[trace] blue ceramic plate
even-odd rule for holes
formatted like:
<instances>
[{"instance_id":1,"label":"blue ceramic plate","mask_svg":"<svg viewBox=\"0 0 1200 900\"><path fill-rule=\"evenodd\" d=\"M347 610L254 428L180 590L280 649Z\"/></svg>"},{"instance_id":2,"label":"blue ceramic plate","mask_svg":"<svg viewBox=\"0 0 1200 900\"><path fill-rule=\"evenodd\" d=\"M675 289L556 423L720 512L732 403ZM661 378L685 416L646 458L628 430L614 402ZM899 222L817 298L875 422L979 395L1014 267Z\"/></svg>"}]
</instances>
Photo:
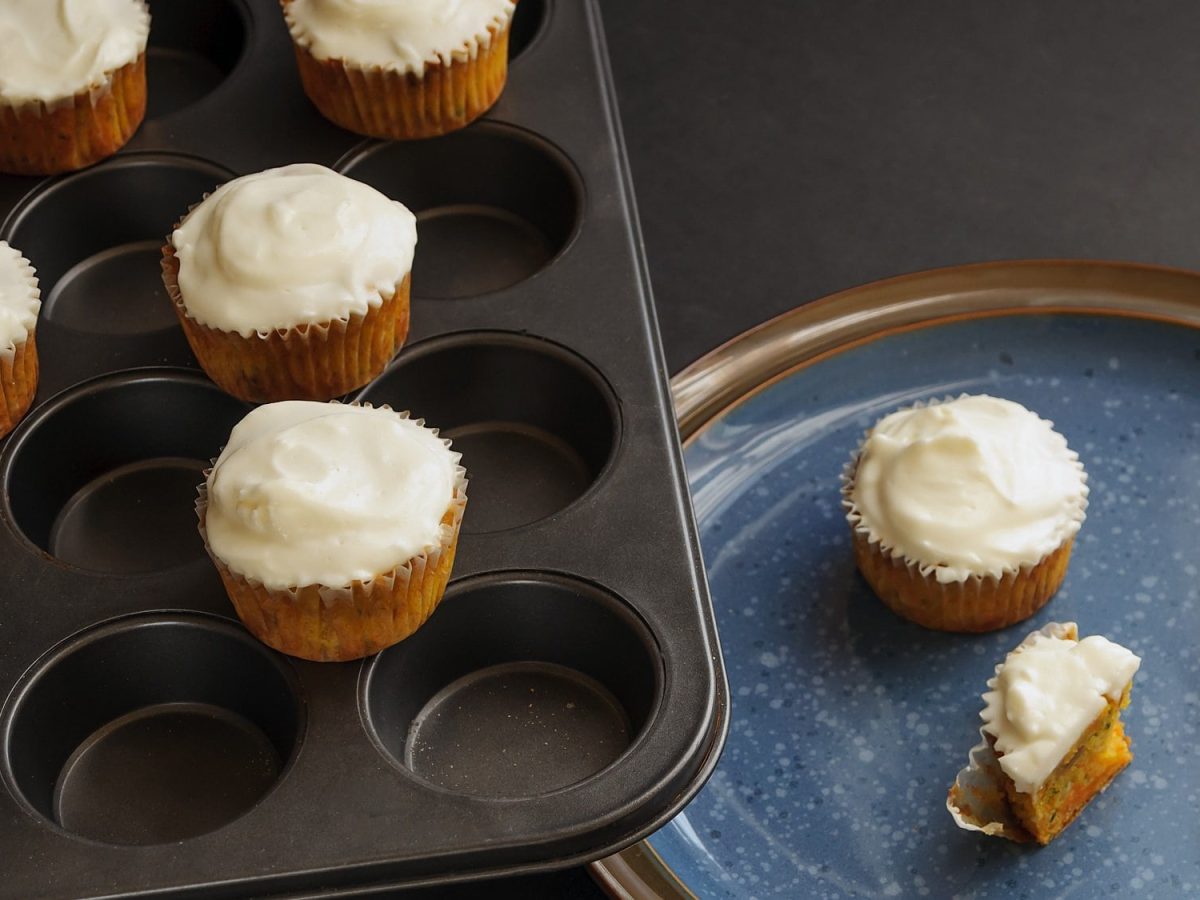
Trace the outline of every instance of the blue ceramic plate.
<instances>
[{"instance_id":1,"label":"blue ceramic plate","mask_svg":"<svg viewBox=\"0 0 1200 900\"><path fill-rule=\"evenodd\" d=\"M778 322L718 352L729 364L776 347L756 384L743 376L692 431L685 453L730 686L730 731L724 753L709 783L687 809L601 877L619 880L622 865L653 863L659 884L630 894L714 898L817 897L1172 897L1200 895L1200 409L1200 336L1187 295L1200 300L1200 279L1185 273L1101 265L1014 265L959 269L953 291L937 281L946 271L897 282L909 296L903 303L856 302L867 288L823 304L817 319L840 326L856 308L879 321L837 346L813 346L813 313L800 325ZM900 405L962 392L988 393L1017 401L1056 423L1090 474L1091 501L1062 590L1036 617L1000 632L977 636L934 633L897 618L878 601L856 572L839 494L839 473L866 427ZM1082 634L1103 633L1144 658L1125 718L1136 759L1061 837L1044 849L959 830L945 808L946 793L978 737L980 697L996 663L1029 632L1048 621L1077 621ZM991 284L1009 270L1012 291Z\"/></svg>"}]
</instances>

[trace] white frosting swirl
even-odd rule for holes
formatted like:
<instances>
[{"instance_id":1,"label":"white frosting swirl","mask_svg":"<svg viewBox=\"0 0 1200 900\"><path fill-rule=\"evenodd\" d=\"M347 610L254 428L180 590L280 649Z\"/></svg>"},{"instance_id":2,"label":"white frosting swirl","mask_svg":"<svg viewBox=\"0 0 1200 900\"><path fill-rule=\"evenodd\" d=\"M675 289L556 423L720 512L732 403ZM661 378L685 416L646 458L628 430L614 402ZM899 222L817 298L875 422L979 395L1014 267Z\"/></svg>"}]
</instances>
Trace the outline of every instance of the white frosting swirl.
<instances>
[{"instance_id":1,"label":"white frosting swirl","mask_svg":"<svg viewBox=\"0 0 1200 900\"><path fill-rule=\"evenodd\" d=\"M11 105L62 100L105 83L109 73L134 61L146 48L150 21L148 9L141 0L5 0L0 5L0 99Z\"/></svg>"},{"instance_id":2,"label":"white frosting swirl","mask_svg":"<svg viewBox=\"0 0 1200 900\"><path fill-rule=\"evenodd\" d=\"M234 428L207 481L208 504L204 523L210 548L231 570L276 590L315 584L337 588L385 574L439 543L442 516L448 511L461 475L457 454L433 431L390 409L304 401L285 401L256 407Z\"/></svg>"},{"instance_id":3,"label":"white frosting swirl","mask_svg":"<svg viewBox=\"0 0 1200 900\"><path fill-rule=\"evenodd\" d=\"M34 269L20 253L5 242L0 240L0 355L11 357L19 343L24 342L35 328L40 307L40 294Z\"/></svg>"},{"instance_id":4,"label":"white frosting swirl","mask_svg":"<svg viewBox=\"0 0 1200 900\"><path fill-rule=\"evenodd\" d=\"M852 474L848 518L855 527L887 550L917 564L924 575L932 572L940 583L960 582L974 575L996 576L1035 564L1074 535L1083 521L1088 491L1082 465L1052 424L1011 401L980 395L901 410L882 419L869 433Z\"/></svg>"},{"instance_id":5,"label":"white frosting swirl","mask_svg":"<svg viewBox=\"0 0 1200 900\"><path fill-rule=\"evenodd\" d=\"M492 27L499 33L507 26L515 8L514 0L292 0L284 9L289 28L295 40L319 59L338 59L363 67L374 67L422 76L426 65L439 62L448 67L453 61L474 58L480 49L490 46Z\"/></svg>"},{"instance_id":6,"label":"white frosting swirl","mask_svg":"<svg viewBox=\"0 0 1200 900\"><path fill-rule=\"evenodd\" d=\"M415 217L406 207L367 185L315 164L295 164L237 178L221 186L188 215L170 238L179 262L178 285L187 314L206 326L247 336L308 324L319 324L360 314L390 298L411 269L417 237Z\"/></svg>"},{"instance_id":7,"label":"white frosting swirl","mask_svg":"<svg viewBox=\"0 0 1200 900\"><path fill-rule=\"evenodd\" d=\"M987 685L992 689L984 694L983 730L994 738L1000 766L1021 793L1034 793L1106 707L1107 700L1119 701L1124 689L1140 666L1140 658L1127 649L1100 636L1091 636L1079 641L1035 632L1007 656Z\"/></svg>"}]
</instances>

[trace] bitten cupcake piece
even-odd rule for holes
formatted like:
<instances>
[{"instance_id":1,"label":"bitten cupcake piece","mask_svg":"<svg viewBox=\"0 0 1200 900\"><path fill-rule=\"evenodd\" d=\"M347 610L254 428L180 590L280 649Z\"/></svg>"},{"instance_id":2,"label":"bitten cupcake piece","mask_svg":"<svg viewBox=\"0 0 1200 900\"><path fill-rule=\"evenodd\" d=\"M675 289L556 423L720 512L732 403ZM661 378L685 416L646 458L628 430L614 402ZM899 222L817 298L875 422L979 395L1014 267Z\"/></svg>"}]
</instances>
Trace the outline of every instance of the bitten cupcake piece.
<instances>
[{"instance_id":1,"label":"bitten cupcake piece","mask_svg":"<svg viewBox=\"0 0 1200 900\"><path fill-rule=\"evenodd\" d=\"M856 564L878 597L895 612L925 627L947 631L982 632L1005 627L1031 616L1053 596L1065 576L1075 536L1084 520L1088 491L1082 464L1052 424L1012 401L983 395L917 405L891 413L868 432L843 474L843 500L852 530Z\"/></svg>"},{"instance_id":2,"label":"bitten cupcake piece","mask_svg":"<svg viewBox=\"0 0 1200 900\"><path fill-rule=\"evenodd\" d=\"M201 533L240 619L257 638L284 653L316 661L340 661L363 657L404 639L424 623L441 599L452 568L466 496L466 478L457 453L432 429L389 408L289 400L257 407L237 425L202 486L197 506Z\"/></svg>"},{"instance_id":3,"label":"bitten cupcake piece","mask_svg":"<svg viewBox=\"0 0 1200 900\"><path fill-rule=\"evenodd\" d=\"M972 760L951 789L947 805L961 826L1021 840L1021 829L1043 846L1060 834L1133 758L1119 712L1128 705L1132 681L1141 660L1129 650L1098 635L1079 640L1075 623L1053 624L1028 636L997 668L985 694L982 731L986 743L972 752ZM1008 810L1001 810L999 790L987 798L988 783L1001 788Z\"/></svg>"},{"instance_id":4,"label":"bitten cupcake piece","mask_svg":"<svg viewBox=\"0 0 1200 900\"><path fill-rule=\"evenodd\" d=\"M381 372L405 341L409 326L411 271L417 239L415 217L407 208L369 186L316 164L295 164L237 178L223 185L187 214L163 248L163 279L190 345L200 365L220 388L246 401L267 402L292 399L329 400L362 386Z\"/></svg>"},{"instance_id":5,"label":"bitten cupcake piece","mask_svg":"<svg viewBox=\"0 0 1200 900\"><path fill-rule=\"evenodd\" d=\"M507 77L508 37L516 2L510 0L282 0L283 12L292 37L303 88L321 114L341 127L365 135L399 140L432 137L460 129L487 111L499 98Z\"/></svg>"},{"instance_id":6,"label":"bitten cupcake piece","mask_svg":"<svg viewBox=\"0 0 1200 900\"><path fill-rule=\"evenodd\" d=\"M144 117L146 104L145 54L151 17L143 0L5 0L0 5L0 171L26 175L49 174L82 168L115 153L131 138Z\"/></svg>"},{"instance_id":7,"label":"bitten cupcake piece","mask_svg":"<svg viewBox=\"0 0 1200 900\"><path fill-rule=\"evenodd\" d=\"M0 241L0 438L11 431L28 410L34 398L38 382L39 370L35 339L35 328L41 304L37 279L29 261L4 241Z\"/></svg>"}]
</instances>

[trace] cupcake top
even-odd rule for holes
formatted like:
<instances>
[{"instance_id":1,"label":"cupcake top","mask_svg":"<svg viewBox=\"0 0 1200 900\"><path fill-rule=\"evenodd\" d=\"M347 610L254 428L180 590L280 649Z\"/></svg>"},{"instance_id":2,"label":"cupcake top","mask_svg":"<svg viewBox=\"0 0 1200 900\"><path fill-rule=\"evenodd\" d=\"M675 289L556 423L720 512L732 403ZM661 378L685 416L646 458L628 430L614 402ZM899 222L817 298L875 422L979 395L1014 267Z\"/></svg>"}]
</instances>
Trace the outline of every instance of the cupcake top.
<instances>
[{"instance_id":1,"label":"cupcake top","mask_svg":"<svg viewBox=\"0 0 1200 900\"><path fill-rule=\"evenodd\" d=\"M61 100L103 84L109 73L136 60L146 47L150 22L148 9L142 0L5 0L0 5L0 99L11 105Z\"/></svg>"},{"instance_id":2,"label":"cupcake top","mask_svg":"<svg viewBox=\"0 0 1200 900\"><path fill-rule=\"evenodd\" d=\"M206 537L211 551L233 571L277 590L314 584L341 588L388 573L440 543L443 517L464 481L458 455L433 430L391 409L307 401L286 401L259 406L236 425L207 479Z\"/></svg>"},{"instance_id":3,"label":"cupcake top","mask_svg":"<svg viewBox=\"0 0 1200 900\"><path fill-rule=\"evenodd\" d=\"M492 38L491 29L502 31L512 16L515 6L514 0L291 0L283 7L288 25L294 39L319 59L339 59L363 67L374 67L422 76L428 63L439 63L448 67L453 61L473 58L480 48L488 47Z\"/></svg>"},{"instance_id":4,"label":"cupcake top","mask_svg":"<svg viewBox=\"0 0 1200 900\"><path fill-rule=\"evenodd\" d=\"M11 355L18 344L24 342L35 327L40 307L40 294L34 269L22 255L4 241L0 241L0 355Z\"/></svg>"},{"instance_id":5,"label":"cupcake top","mask_svg":"<svg viewBox=\"0 0 1200 900\"><path fill-rule=\"evenodd\" d=\"M178 283L185 312L202 325L244 336L346 319L355 314L362 315L391 297L411 269L417 237L415 217L406 207L367 185L315 164L295 164L237 178L223 185L192 210L169 238L179 262Z\"/></svg>"},{"instance_id":6,"label":"cupcake top","mask_svg":"<svg viewBox=\"0 0 1200 900\"><path fill-rule=\"evenodd\" d=\"M1049 422L1014 402L982 394L898 410L873 426L847 474L848 520L886 551L916 564L923 575L933 574L940 583L963 581L972 576L997 576L1035 564L1076 534L1084 518L1088 491L1082 464Z\"/></svg>"},{"instance_id":7,"label":"cupcake top","mask_svg":"<svg viewBox=\"0 0 1200 900\"><path fill-rule=\"evenodd\" d=\"M994 738L1000 767L1012 779L1017 790L1025 794L1035 792L1105 708L1109 700L1117 702L1140 665L1139 656L1099 635L1077 640L1074 623L1065 623L1065 636L1053 636L1042 631L1035 632L1007 656L987 685L992 689L984 694L983 730Z\"/></svg>"}]
</instances>

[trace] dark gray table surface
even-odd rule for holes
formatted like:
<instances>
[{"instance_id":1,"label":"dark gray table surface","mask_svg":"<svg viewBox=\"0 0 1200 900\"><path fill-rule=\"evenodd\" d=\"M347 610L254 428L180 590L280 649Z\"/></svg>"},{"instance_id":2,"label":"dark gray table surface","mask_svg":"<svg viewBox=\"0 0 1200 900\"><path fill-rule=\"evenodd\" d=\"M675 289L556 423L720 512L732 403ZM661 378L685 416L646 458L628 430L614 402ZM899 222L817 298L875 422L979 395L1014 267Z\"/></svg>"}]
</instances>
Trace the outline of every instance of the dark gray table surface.
<instances>
[{"instance_id":1,"label":"dark gray table surface","mask_svg":"<svg viewBox=\"0 0 1200 900\"><path fill-rule=\"evenodd\" d=\"M1200 5L1191 0L1073 0L1051 4L1040 0L892 0L691 0L601 0L668 366L672 374L743 330L807 301L878 278L940 266L985 260L1058 257L1116 259L1200 268ZM601 898L585 870L573 869L550 876L493 882L439 892L450 898Z\"/></svg>"}]
</instances>

